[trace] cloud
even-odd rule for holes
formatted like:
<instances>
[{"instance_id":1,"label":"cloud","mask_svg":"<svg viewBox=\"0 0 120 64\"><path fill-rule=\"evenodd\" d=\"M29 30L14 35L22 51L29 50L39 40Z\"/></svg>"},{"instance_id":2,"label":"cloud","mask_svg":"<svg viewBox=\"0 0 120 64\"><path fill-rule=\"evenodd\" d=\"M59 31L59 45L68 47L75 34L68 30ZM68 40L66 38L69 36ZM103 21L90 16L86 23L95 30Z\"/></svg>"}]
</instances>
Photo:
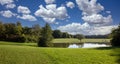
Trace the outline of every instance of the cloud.
<instances>
[{"instance_id":1,"label":"cloud","mask_svg":"<svg viewBox=\"0 0 120 64\"><path fill-rule=\"evenodd\" d=\"M112 12L110 11L106 11L106 13L110 14Z\"/></svg>"},{"instance_id":2,"label":"cloud","mask_svg":"<svg viewBox=\"0 0 120 64\"><path fill-rule=\"evenodd\" d=\"M73 8L75 7L74 3L69 1L70 2L67 2L66 6L72 9Z\"/></svg>"},{"instance_id":3,"label":"cloud","mask_svg":"<svg viewBox=\"0 0 120 64\"><path fill-rule=\"evenodd\" d=\"M0 14L5 17L9 18L13 16L16 16L16 14L11 12L10 10L5 10L7 11L0 11Z\"/></svg>"},{"instance_id":4,"label":"cloud","mask_svg":"<svg viewBox=\"0 0 120 64\"><path fill-rule=\"evenodd\" d=\"M15 8L17 6L14 4L8 4L7 3L6 8Z\"/></svg>"},{"instance_id":5,"label":"cloud","mask_svg":"<svg viewBox=\"0 0 120 64\"><path fill-rule=\"evenodd\" d=\"M97 3L97 0L76 0L76 2L80 10L82 10L82 14L83 16L82 17L83 21L90 23L88 24L100 25L98 26L103 25L107 25L111 23L112 21L112 16L110 15L106 16L106 17L99 13L102 11L104 11L104 7L99 3Z\"/></svg>"},{"instance_id":6,"label":"cloud","mask_svg":"<svg viewBox=\"0 0 120 64\"><path fill-rule=\"evenodd\" d=\"M28 14L31 13L31 12L28 7L22 6L18 6L17 11L18 9L18 13Z\"/></svg>"},{"instance_id":7,"label":"cloud","mask_svg":"<svg viewBox=\"0 0 120 64\"><path fill-rule=\"evenodd\" d=\"M5 5L6 8L13 8L17 6L14 4L14 0L0 0L0 4L3 5Z\"/></svg>"},{"instance_id":8,"label":"cloud","mask_svg":"<svg viewBox=\"0 0 120 64\"><path fill-rule=\"evenodd\" d=\"M32 21L36 21L37 20L36 17L35 17L32 15L30 15L31 12L28 7L22 6L18 6L17 11L18 9L18 13L22 13L22 16L19 15L16 17L24 20Z\"/></svg>"},{"instance_id":9,"label":"cloud","mask_svg":"<svg viewBox=\"0 0 120 64\"><path fill-rule=\"evenodd\" d=\"M63 20L68 17L67 11L65 7L63 6L57 7L56 4L48 4L50 5L46 5L46 7L42 7L44 6L42 5L39 6L40 10L39 8L34 14L38 17L42 17L44 21L48 22L49 23L54 23L56 19Z\"/></svg>"},{"instance_id":10,"label":"cloud","mask_svg":"<svg viewBox=\"0 0 120 64\"><path fill-rule=\"evenodd\" d=\"M82 10L84 15L90 15L98 13L102 11L103 9L104 11L104 7L99 3L97 3L97 0L76 0L76 2L80 10Z\"/></svg>"},{"instance_id":11,"label":"cloud","mask_svg":"<svg viewBox=\"0 0 120 64\"><path fill-rule=\"evenodd\" d=\"M99 26L94 27L96 26L91 26L87 23L82 24L78 23L70 23L72 24L68 24L64 26L59 26L57 29L61 30L63 32L67 32L71 34L78 34L91 35L102 35L109 34L111 32L112 28L116 28L118 26L101 26L97 27Z\"/></svg>"},{"instance_id":12,"label":"cloud","mask_svg":"<svg viewBox=\"0 0 120 64\"><path fill-rule=\"evenodd\" d=\"M83 16L82 18L84 21L89 23L92 24L104 25L108 25L107 24L112 22L112 16L110 15L106 17L101 16L103 15L97 14L92 14L94 15L87 16Z\"/></svg>"},{"instance_id":13,"label":"cloud","mask_svg":"<svg viewBox=\"0 0 120 64\"><path fill-rule=\"evenodd\" d=\"M15 2L12 0L0 0L0 4L2 5L9 4Z\"/></svg>"},{"instance_id":14,"label":"cloud","mask_svg":"<svg viewBox=\"0 0 120 64\"><path fill-rule=\"evenodd\" d=\"M24 14L21 16L17 16L17 18L18 18L31 21L36 21L37 20L34 16L27 14L24 15Z\"/></svg>"},{"instance_id":15,"label":"cloud","mask_svg":"<svg viewBox=\"0 0 120 64\"><path fill-rule=\"evenodd\" d=\"M55 0L45 0L46 5L47 4L51 4L55 2Z\"/></svg>"}]
</instances>

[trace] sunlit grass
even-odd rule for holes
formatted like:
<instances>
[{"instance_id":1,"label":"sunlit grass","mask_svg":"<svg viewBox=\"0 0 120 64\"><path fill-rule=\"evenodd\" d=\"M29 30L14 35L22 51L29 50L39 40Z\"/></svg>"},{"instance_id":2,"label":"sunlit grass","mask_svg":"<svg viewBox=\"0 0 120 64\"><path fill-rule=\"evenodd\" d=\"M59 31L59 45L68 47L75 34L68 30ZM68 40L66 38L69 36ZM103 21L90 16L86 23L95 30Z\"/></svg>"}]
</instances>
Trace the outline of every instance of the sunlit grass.
<instances>
[{"instance_id":1,"label":"sunlit grass","mask_svg":"<svg viewBox=\"0 0 120 64\"><path fill-rule=\"evenodd\" d=\"M110 39L83 39L80 41L79 39L71 38L57 38L59 39L54 39L53 42L56 43L87 43L85 42L96 43L96 42L99 43L106 43L110 42Z\"/></svg>"},{"instance_id":2,"label":"sunlit grass","mask_svg":"<svg viewBox=\"0 0 120 64\"><path fill-rule=\"evenodd\" d=\"M2 43L1 45L1 41L0 44L0 64L117 64L117 62L116 61L118 56L115 54L117 53L112 50L118 50L119 52L120 48L93 48L87 49L89 48L76 48L78 49L70 48L44 48L31 46L17 43L8 44L8 43L12 43L10 42L2 42ZM7 44L3 44L3 43L5 43ZM28 44L30 43L25 43ZM30 44L33 45L35 44Z\"/></svg>"}]
</instances>

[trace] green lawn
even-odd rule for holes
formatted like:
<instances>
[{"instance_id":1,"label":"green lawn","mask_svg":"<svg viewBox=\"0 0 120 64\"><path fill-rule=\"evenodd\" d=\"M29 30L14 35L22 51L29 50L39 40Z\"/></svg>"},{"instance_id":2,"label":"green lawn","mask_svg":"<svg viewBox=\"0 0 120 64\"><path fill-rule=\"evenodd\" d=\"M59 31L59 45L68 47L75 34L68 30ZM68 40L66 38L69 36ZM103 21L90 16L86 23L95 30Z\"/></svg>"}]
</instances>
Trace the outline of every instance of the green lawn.
<instances>
[{"instance_id":1,"label":"green lawn","mask_svg":"<svg viewBox=\"0 0 120 64\"><path fill-rule=\"evenodd\" d=\"M89 48L91 49L85 48L80 48L76 49L72 48L41 48L33 46L36 44L29 43L23 44L25 43L20 44L18 43L4 42L0 42L0 64L118 64L117 61L119 57L120 54L117 53L120 52L120 48Z\"/></svg>"},{"instance_id":2,"label":"green lawn","mask_svg":"<svg viewBox=\"0 0 120 64\"><path fill-rule=\"evenodd\" d=\"M77 39L71 38L60 38L58 39L54 39L53 42L56 43L82 43L89 42L94 43L98 42L96 43L101 43L106 42L104 43L109 42L110 42L110 39L82 39L81 41Z\"/></svg>"}]
</instances>

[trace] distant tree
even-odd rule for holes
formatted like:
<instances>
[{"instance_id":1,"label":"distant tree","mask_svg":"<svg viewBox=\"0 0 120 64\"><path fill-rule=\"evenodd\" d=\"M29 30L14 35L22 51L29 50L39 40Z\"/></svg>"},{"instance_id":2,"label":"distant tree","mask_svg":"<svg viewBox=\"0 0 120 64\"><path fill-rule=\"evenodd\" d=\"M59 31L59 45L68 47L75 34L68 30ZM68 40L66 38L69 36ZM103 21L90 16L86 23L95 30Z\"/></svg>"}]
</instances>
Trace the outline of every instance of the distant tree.
<instances>
[{"instance_id":1,"label":"distant tree","mask_svg":"<svg viewBox=\"0 0 120 64\"><path fill-rule=\"evenodd\" d=\"M4 26L2 22L0 22L0 40L4 40L5 38L5 30Z\"/></svg>"},{"instance_id":2,"label":"distant tree","mask_svg":"<svg viewBox=\"0 0 120 64\"><path fill-rule=\"evenodd\" d=\"M21 36L23 31L22 26L20 22L17 22L16 27L15 31L16 29L16 34L20 36Z\"/></svg>"},{"instance_id":3,"label":"distant tree","mask_svg":"<svg viewBox=\"0 0 120 64\"><path fill-rule=\"evenodd\" d=\"M76 38L80 40L81 41L84 37L85 39L85 36L81 34L76 34L75 37Z\"/></svg>"},{"instance_id":4,"label":"distant tree","mask_svg":"<svg viewBox=\"0 0 120 64\"><path fill-rule=\"evenodd\" d=\"M69 38L69 34L67 32L63 32L62 34L62 38Z\"/></svg>"},{"instance_id":5,"label":"distant tree","mask_svg":"<svg viewBox=\"0 0 120 64\"><path fill-rule=\"evenodd\" d=\"M47 22L44 28L43 26L43 28L41 33L41 37L39 39L38 46L41 47L49 47L53 46L52 42L53 36L52 35L52 31L50 26Z\"/></svg>"},{"instance_id":6,"label":"distant tree","mask_svg":"<svg viewBox=\"0 0 120 64\"><path fill-rule=\"evenodd\" d=\"M32 34L36 36L40 36L41 32L41 26L40 28L39 24L35 24L37 25L33 25L32 28Z\"/></svg>"},{"instance_id":7,"label":"distant tree","mask_svg":"<svg viewBox=\"0 0 120 64\"><path fill-rule=\"evenodd\" d=\"M52 35L53 35L54 38L61 38L62 36L62 34L60 30L54 30Z\"/></svg>"},{"instance_id":8,"label":"distant tree","mask_svg":"<svg viewBox=\"0 0 120 64\"><path fill-rule=\"evenodd\" d=\"M32 34L32 31L30 27L23 27L23 34Z\"/></svg>"},{"instance_id":9,"label":"distant tree","mask_svg":"<svg viewBox=\"0 0 120 64\"><path fill-rule=\"evenodd\" d=\"M119 24L118 28L114 29L111 34L112 35L111 44L113 46L120 46L120 26Z\"/></svg>"}]
</instances>

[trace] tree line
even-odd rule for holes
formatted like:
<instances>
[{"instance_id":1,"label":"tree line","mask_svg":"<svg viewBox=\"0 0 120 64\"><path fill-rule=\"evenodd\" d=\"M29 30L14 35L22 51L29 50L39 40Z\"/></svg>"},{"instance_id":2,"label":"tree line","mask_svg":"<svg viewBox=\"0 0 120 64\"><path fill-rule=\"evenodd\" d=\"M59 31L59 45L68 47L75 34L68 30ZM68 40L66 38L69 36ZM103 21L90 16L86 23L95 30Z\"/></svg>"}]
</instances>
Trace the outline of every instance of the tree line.
<instances>
[{"instance_id":1,"label":"tree line","mask_svg":"<svg viewBox=\"0 0 120 64\"><path fill-rule=\"evenodd\" d=\"M45 32L42 31L48 30L50 29L45 29L43 29L47 26L46 25L48 25L48 26L48 28L52 28L49 26L49 24L48 24L47 23L44 27L39 26L39 24L36 24L31 27L23 27L21 23L20 22L12 23L4 23L0 22L0 39L1 41L5 41L20 42L28 42L26 43L33 42L39 42L39 38L43 37ZM52 38L80 38L80 39L84 37L82 34L72 35L66 32L62 32L59 30L51 30ZM51 31L47 31L49 32ZM48 38L47 36L46 38Z\"/></svg>"},{"instance_id":2,"label":"tree line","mask_svg":"<svg viewBox=\"0 0 120 64\"><path fill-rule=\"evenodd\" d=\"M41 36L39 36L41 32L41 28L38 24L34 25L31 27L22 27L21 23L20 22L12 23L4 23L0 22L0 40L5 41L21 42L37 42L39 37Z\"/></svg>"}]
</instances>

